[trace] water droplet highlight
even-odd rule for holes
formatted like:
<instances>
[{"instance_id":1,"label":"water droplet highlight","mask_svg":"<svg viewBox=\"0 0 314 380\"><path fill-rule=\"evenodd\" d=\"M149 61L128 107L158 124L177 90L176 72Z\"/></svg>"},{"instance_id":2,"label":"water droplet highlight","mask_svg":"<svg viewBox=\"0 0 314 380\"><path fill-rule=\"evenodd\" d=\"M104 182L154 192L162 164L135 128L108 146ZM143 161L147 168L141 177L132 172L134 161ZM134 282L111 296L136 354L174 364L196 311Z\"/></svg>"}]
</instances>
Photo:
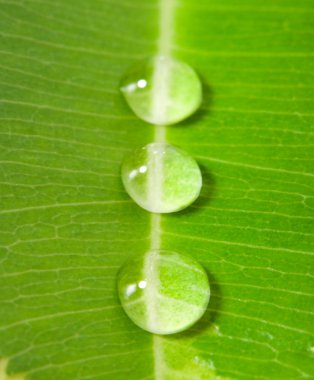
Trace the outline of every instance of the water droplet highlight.
<instances>
[{"instance_id":1,"label":"water droplet highlight","mask_svg":"<svg viewBox=\"0 0 314 380\"><path fill-rule=\"evenodd\" d=\"M123 309L132 321L141 328L152 333L161 334L170 334L186 330L201 318L207 307L210 296L210 289L207 274L201 265L190 257L175 252L165 251L149 251L143 257L130 259L120 269L117 280L118 293Z\"/></svg>"},{"instance_id":2,"label":"water droplet highlight","mask_svg":"<svg viewBox=\"0 0 314 380\"><path fill-rule=\"evenodd\" d=\"M169 144L156 142L147 145L135 151L124 159L121 170L122 181L127 192L134 201L145 210L156 213L169 213L181 210L190 205L199 195L202 185L202 179L201 172L197 163L189 154L182 150Z\"/></svg>"},{"instance_id":3,"label":"water droplet highlight","mask_svg":"<svg viewBox=\"0 0 314 380\"><path fill-rule=\"evenodd\" d=\"M168 125L176 123L185 119L194 113L200 106L202 99L202 86L199 77L191 67L185 63L168 57L161 56L157 56L140 63L126 74L122 80L120 89L126 101L135 114L140 118L152 124L159 125Z\"/></svg>"}]
</instances>

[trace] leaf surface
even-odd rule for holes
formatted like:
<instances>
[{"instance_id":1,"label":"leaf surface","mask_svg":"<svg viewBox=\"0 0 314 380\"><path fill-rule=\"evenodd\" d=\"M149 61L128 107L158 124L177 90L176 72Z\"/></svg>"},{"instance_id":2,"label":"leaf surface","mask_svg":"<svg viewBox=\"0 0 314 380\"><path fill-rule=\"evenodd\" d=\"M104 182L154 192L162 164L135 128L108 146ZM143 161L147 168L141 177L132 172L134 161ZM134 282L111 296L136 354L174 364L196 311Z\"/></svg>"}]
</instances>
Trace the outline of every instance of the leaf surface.
<instances>
[{"instance_id":1,"label":"leaf surface","mask_svg":"<svg viewBox=\"0 0 314 380\"><path fill-rule=\"evenodd\" d=\"M0 379L62 380L146 379L165 380L249 380L260 379L293 380L314 378L313 361L313 193L313 9L311 0L218 1L166 0L153 1L1 0L1 120L0 303ZM142 254L152 247L193 255L206 269L210 278L212 294L208 310L203 319L187 332L165 337L154 336L139 329L126 317L117 299L115 282L118 268L131 255ZM197 159L203 171L204 184L200 199L184 212L159 217L145 212L129 199L122 187L119 174L122 157L135 148L160 139L183 148ZM204 83L204 105L195 116L178 125L163 129L148 125L135 117L125 104L118 90L121 77L134 62L157 53L170 54L192 65L200 74Z\"/></svg>"}]
</instances>

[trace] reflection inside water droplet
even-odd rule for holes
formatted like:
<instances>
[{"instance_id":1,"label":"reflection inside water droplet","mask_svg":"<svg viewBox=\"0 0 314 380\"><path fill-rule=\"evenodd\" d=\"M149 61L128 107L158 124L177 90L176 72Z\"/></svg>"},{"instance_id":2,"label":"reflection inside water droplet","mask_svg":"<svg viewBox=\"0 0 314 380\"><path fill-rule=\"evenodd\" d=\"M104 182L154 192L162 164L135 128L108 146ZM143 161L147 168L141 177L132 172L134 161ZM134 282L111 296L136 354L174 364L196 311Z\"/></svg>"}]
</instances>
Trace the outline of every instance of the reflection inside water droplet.
<instances>
[{"instance_id":1,"label":"reflection inside water droplet","mask_svg":"<svg viewBox=\"0 0 314 380\"><path fill-rule=\"evenodd\" d=\"M145 165L144 165L139 168L139 172L143 174L144 172L145 174L147 170L147 166Z\"/></svg>"},{"instance_id":2,"label":"reflection inside water droplet","mask_svg":"<svg viewBox=\"0 0 314 380\"><path fill-rule=\"evenodd\" d=\"M142 289L144 289L146 287L147 283L146 281L141 281L138 283L138 287Z\"/></svg>"},{"instance_id":3,"label":"reflection inside water droplet","mask_svg":"<svg viewBox=\"0 0 314 380\"><path fill-rule=\"evenodd\" d=\"M128 285L125 291L125 294L128 299L136 290L136 286L135 284L131 284L129 285Z\"/></svg>"},{"instance_id":4,"label":"reflection inside water droplet","mask_svg":"<svg viewBox=\"0 0 314 380\"><path fill-rule=\"evenodd\" d=\"M137 86L140 88L145 88L147 84L147 81L143 79L142 79L137 82Z\"/></svg>"}]
</instances>

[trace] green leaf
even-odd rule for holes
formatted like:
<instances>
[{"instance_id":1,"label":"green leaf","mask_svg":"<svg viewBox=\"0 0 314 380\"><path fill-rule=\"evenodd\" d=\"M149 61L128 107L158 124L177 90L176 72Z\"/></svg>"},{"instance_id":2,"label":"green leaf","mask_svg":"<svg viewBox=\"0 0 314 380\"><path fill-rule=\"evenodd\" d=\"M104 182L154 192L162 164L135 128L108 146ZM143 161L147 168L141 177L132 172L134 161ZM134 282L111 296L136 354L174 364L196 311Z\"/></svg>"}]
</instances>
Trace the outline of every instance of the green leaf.
<instances>
[{"instance_id":1,"label":"green leaf","mask_svg":"<svg viewBox=\"0 0 314 380\"><path fill-rule=\"evenodd\" d=\"M313 241L313 177L312 170L313 132L313 51L313 9L311 0L238 0L201 0L117 1L95 0L7 0L1 2L1 208L0 303L0 379L56 380L152 379L159 380L251 380L258 379L295 380L314 377L313 362ZM202 320L187 332L164 337L155 336L138 329L124 314L116 296L116 273L123 262L132 255L144 254L151 246L191 255L205 267L210 278L212 295L208 310ZM186 211L164 216L151 215L134 204L122 189L119 172L122 158L135 148L158 139L181 147L197 159L202 168L205 183L200 199ZM169 54L188 63L198 71L204 82L205 99L201 111L185 122L168 128L153 127L136 118L118 92L119 81L128 68L138 61L156 53Z\"/></svg>"}]
</instances>

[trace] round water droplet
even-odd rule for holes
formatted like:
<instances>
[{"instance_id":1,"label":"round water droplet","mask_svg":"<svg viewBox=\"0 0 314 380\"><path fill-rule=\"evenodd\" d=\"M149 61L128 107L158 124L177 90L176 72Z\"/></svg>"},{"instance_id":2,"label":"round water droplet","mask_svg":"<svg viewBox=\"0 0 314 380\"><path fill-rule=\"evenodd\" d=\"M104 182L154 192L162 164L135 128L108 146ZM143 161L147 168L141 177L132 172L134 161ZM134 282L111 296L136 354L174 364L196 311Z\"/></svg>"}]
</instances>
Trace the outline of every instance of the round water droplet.
<instances>
[{"instance_id":1,"label":"round water droplet","mask_svg":"<svg viewBox=\"0 0 314 380\"><path fill-rule=\"evenodd\" d=\"M194 113L200 106L202 99L202 86L199 78L196 73L190 66L183 62L167 57L161 56L157 56L140 63L126 74L121 83L121 90L127 102L130 107L138 117L150 123L158 125L167 125L176 123L185 119Z\"/></svg>"},{"instance_id":2,"label":"round water droplet","mask_svg":"<svg viewBox=\"0 0 314 380\"><path fill-rule=\"evenodd\" d=\"M201 318L207 307L210 295L209 281L206 273L200 264L190 257L178 253L166 251L148 251L144 257L131 259L123 265L118 274L118 292L121 303L126 313L133 322L143 329L156 334L170 334L185 330Z\"/></svg>"},{"instance_id":3,"label":"round water droplet","mask_svg":"<svg viewBox=\"0 0 314 380\"><path fill-rule=\"evenodd\" d=\"M199 195L202 185L202 176L198 165L192 157L182 150L166 143L151 143L142 148L136 150L124 159L121 172L123 184L127 192L136 203L143 208L151 212L160 213L168 213L178 211L190 205Z\"/></svg>"}]
</instances>

